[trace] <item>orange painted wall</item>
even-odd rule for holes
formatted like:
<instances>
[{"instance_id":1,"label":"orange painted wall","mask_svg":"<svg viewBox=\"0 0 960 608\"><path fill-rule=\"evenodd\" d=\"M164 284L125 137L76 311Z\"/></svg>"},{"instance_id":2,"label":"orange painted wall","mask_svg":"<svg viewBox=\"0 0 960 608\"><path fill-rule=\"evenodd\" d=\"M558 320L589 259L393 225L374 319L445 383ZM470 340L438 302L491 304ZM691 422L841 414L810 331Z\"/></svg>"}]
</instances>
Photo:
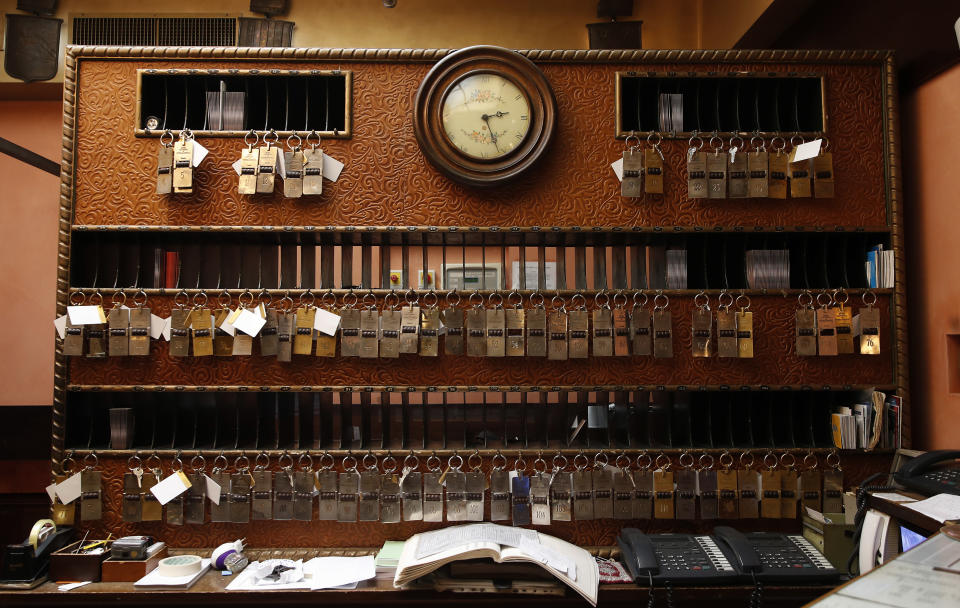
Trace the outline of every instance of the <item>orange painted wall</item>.
<instances>
[{"instance_id":1,"label":"orange painted wall","mask_svg":"<svg viewBox=\"0 0 960 608\"><path fill-rule=\"evenodd\" d=\"M54 335L51 328L55 305L59 178L4 155L0 155L0 207L3 215L0 224L0 273L5 289L3 304L6 319L0 331L0 405L51 405L53 392ZM0 106L0 136L59 163L62 104L56 101L1 101Z\"/></svg>"},{"instance_id":2,"label":"orange painted wall","mask_svg":"<svg viewBox=\"0 0 960 608\"><path fill-rule=\"evenodd\" d=\"M918 88L902 100L903 166L905 178L905 206L907 210L908 298L909 324L911 335L911 382L913 406L914 447L918 449L960 448L960 348L953 348L954 358L948 363L948 334L952 332L955 346L960 343L960 203L957 178L957 156L951 151L960 137L960 64ZM958 392L950 393L951 375L953 387Z\"/></svg>"}]
</instances>

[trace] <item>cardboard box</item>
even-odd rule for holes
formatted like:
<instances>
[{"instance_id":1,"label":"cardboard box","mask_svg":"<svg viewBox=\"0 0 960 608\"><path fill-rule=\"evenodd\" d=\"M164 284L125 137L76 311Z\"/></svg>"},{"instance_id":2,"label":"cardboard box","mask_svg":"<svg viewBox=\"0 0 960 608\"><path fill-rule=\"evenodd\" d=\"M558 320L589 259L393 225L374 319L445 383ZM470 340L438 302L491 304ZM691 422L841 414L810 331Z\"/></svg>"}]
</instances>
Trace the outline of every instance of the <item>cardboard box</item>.
<instances>
[{"instance_id":1,"label":"cardboard box","mask_svg":"<svg viewBox=\"0 0 960 608\"><path fill-rule=\"evenodd\" d=\"M102 582L135 582L156 568L161 560L168 556L168 550L166 545L155 554L143 560L121 560L110 557L102 563Z\"/></svg>"},{"instance_id":2,"label":"cardboard box","mask_svg":"<svg viewBox=\"0 0 960 608\"><path fill-rule=\"evenodd\" d=\"M97 554L74 553L83 541L76 541L51 554L50 560L49 575L53 581L62 582L101 581L101 564L109 555L109 542L104 552ZM88 540L86 544L94 541Z\"/></svg>"}]
</instances>

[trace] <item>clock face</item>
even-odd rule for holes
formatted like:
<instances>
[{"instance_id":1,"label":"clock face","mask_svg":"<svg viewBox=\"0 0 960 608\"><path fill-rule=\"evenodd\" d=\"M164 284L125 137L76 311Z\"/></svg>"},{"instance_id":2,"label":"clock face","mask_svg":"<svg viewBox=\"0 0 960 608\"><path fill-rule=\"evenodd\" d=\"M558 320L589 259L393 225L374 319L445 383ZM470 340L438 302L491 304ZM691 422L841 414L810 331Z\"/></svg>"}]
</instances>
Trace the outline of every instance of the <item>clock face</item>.
<instances>
[{"instance_id":1,"label":"clock face","mask_svg":"<svg viewBox=\"0 0 960 608\"><path fill-rule=\"evenodd\" d=\"M450 143L466 156L475 159L498 159L510 154L524 141L530 129L530 103L524 92L508 78L494 73L474 73L466 76L450 85L445 93L442 105L442 127Z\"/></svg>"}]
</instances>

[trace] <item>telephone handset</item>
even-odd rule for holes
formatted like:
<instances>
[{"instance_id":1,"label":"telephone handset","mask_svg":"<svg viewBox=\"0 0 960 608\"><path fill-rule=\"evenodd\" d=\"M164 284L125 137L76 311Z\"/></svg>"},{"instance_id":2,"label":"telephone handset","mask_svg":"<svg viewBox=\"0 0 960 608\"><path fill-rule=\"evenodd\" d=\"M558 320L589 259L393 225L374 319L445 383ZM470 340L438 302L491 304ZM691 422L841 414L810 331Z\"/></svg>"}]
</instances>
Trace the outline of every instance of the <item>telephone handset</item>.
<instances>
[{"instance_id":1,"label":"telephone handset","mask_svg":"<svg viewBox=\"0 0 960 608\"><path fill-rule=\"evenodd\" d=\"M914 490L923 494L932 495L943 493L960 495L960 463L955 462L960 456L960 450L941 450L924 453L910 460L894 473L894 481L908 489Z\"/></svg>"},{"instance_id":2,"label":"telephone handset","mask_svg":"<svg viewBox=\"0 0 960 608\"><path fill-rule=\"evenodd\" d=\"M730 559L737 571L758 581L797 582L832 581L838 579L840 574L812 544L800 535L791 535L757 532L744 534L728 526L719 526L714 529L714 535L719 546Z\"/></svg>"},{"instance_id":3,"label":"telephone handset","mask_svg":"<svg viewBox=\"0 0 960 608\"><path fill-rule=\"evenodd\" d=\"M726 556L711 537L680 534L668 534L646 535L636 528L623 528L617 539L622 559L636 582L642 586L651 580L655 583L703 584L737 580L738 574Z\"/></svg>"}]
</instances>

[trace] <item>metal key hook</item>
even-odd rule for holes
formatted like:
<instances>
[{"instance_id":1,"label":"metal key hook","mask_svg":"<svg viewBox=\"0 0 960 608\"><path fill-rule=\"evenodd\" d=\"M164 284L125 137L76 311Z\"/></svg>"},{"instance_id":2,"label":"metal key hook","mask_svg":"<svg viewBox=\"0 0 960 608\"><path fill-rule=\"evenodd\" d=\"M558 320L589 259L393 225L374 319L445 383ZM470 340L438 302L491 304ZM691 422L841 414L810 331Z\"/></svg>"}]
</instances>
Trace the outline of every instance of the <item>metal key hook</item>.
<instances>
[{"instance_id":1,"label":"metal key hook","mask_svg":"<svg viewBox=\"0 0 960 608\"><path fill-rule=\"evenodd\" d=\"M168 148L172 147L174 141L174 137L173 132L169 129L165 129L160 136L160 143L164 148Z\"/></svg>"},{"instance_id":2,"label":"metal key hook","mask_svg":"<svg viewBox=\"0 0 960 608\"><path fill-rule=\"evenodd\" d=\"M260 140L259 136L254 129L250 129L244 136L244 142L248 147L249 150L252 150L254 146L258 144ZM253 141L248 141L251 136L253 137Z\"/></svg>"},{"instance_id":3,"label":"metal key hook","mask_svg":"<svg viewBox=\"0 0 960 608\"><path fill-rule=\"evenodd\" d=\"M467 460L467 465L469 469L473 472L477 472L481 471L483 459L479 452L479 449L475 449L473 453L471 453Z\"/></svg>"},{"instance_id":4,"label":"metal key hook","mask_svg":"<svg viewBox=\"0 0 960 608\"><path fill-rule=\"evenodd\" d=\"M261 471L265 470L269 467L270 463L270 458L266 451L262 450L256 457L254 463L254 470Z\"/></svg>"},{"instance_id":5,"label":"metal key hook","mask_svg":"<svg viewBox=\"0 0 960 608\"><path fill-rule=\"evenodd\" d=\"M633 300L633 308L644 308L648 304L649 298L642 290L639 290L634 292L632 300ZM642 301L639 300L642 296Z\"/></svg>"},{"instance_id":6,"label":"metal key hook","mask_svg":"<svg viewBox=\"0 0 960 608\"><path fill-rule=\"evenodd\" d=\"M702 290L694 296L694 305L703 312L703 310L710 311L709 296Z\"/></svg>"},{"instance_id":7,"label":"metal key hook","mask_svg":"<svg viewBox=\"0 0 960 608\"><path fill-rule=\"evenodd\" d=\"M606 290L604 289L597 293L594 297L594 306L597 308L608 310L610 309L610 297Z\"/></svg>"},{"instance_id":8,"label":"metal key hook","mask_svg":"<svg viewBox=\"0 0 960 608\"><path fill-rule=\"evenodd\" d=\"M363 456L362 461L362 465L365 470L372 470L376 471L378 466L379 461L376 455L371 450L367 450L369 451Z\"/></svg>"},{"instance_id":9,"label":"metal key hook","mask_svg":"<svg viewBox=\"0 0 960 608\"><path fill-rule=\"evenodd\" d=\"M529 301L532 307L542 310L545 309L545 298L542 292L537 288L529 297Z\"/></svg>"},{"instance_id":10,"label":"metal key hook","mask_svg":"<svg viewBox=\"0 0 960 608\"><path fill-rule=\"evenodd\" d=\"M305 144L310 146L314 151L321 142L320 134L316 130L311 130L306 136L304 140ZM316 140L316 143L311 142L311 137L314 136Z\"/></svg>"},{"instance_id":11,"label":"metal key hook","mask_svg":"<svg viewBox=\"0 0 960 608\"><path fill-rule=\"evenodd\" d=\"M626 149L624 150L635 151L640 144L641 146L641 141L634 131L630 131L632 132L626 137L624 144ZM630 143L632 139L636 143L632 145Z\"/></svg>"},{"instance_id":12,"label":"metal key hook","mask_svg":"<svg viewBox=\"0 0 960 608\"><path fill-rule=\"evenodd\" d=\"M437 455L435 451L433 451L426 461L426 465L428 470L433 473L438 473L441 469L442 462Z\"/></svg>"},{"instance_id":13,"label":"metal key hook","mask_svg":"<svg viewBox=\"0 0 960 608\"><path fill-rule=\"evenodd\" d=\"M297 132L293 132L286 140L286 144L289 149L294 152L299 151L303 142ZM296 140L296 144L291 145L291 141L295 138Z\"/></svg>"},{"instance_id":14,"label":"metal key hook","mask_svg":"<svg viewBox=\"0 0 960 608\"><path fill-rule=\"evenodd\" d=\"M414 471L418 470L420 464L419 459L416 455L412 449L411 449L408 455L404 458L403 463L404 468L409 470Z\"/></svg>"},{"instance_id":15,"label":"metal key hook","mask_svg":"<svg viewBox=\"0 0 960 608\"><path fill-rule=\"evenodd\" d=\"M195 455L191 458L190 465L193 473L203 473L206 469L206 461L201 452L197 451Z\"/></svg>"},{"instance_id":16,"label":"metal key hook","mask_svg":"<svg viewBox=\"0 0 960 608\"><path fill-rule=\"evenodd\" d=\"M660 311L664 310L669 307L669 297L662 293L662 290L658 290L654 298L654 311ZM662 298L663 304L659 304L661 298Z\"/></svg>"},{"instance_id":17,"label":"metal key hook","mask_svg":"<svg viewBox=\"0 0 960 608\"><path fill-rule=\"evenodd\" d=\"M226 469L230 465L222 450L214 460L213 465L213 472L218 473Z\"/></svg>"},{"instance_id":18,"label":"metal key hook","mask_svg":"<svg viewBox=\"0 0 960 608\"><path fill-rule=\"evenodd\" d=\"M448 459L447 466L448 464L449 469L455 472L459 472L464 464L463 458L455 450L453 454Z\"/></svg>"},{"instance_id":19,"label":"metal key hook","mask_svg":"<svg viewBox=\"0 0 960 608\"><path fill-rule=\"evenodd\" d=\"M325 450L321 455L319 461L319 466L321 470L326 471L332 470L335 466L335 460L332 454Z\"/></svg>"},{"instance_id":20,"label":"metal key hook","mask_svg":"<svg viewBox=\"0 0 960 608\"><path fill-rule=\"evenodd\" d=\"M393 473L397 470L398 464L397 459L393 455L391 451L388 451L387 455L383 458L382 463L384 474L389 475Z\"/></svg>"},{"instance_id":21,"label":"metal key hook","mask_svg":"<svg viewBox=\"0 0 960 608\"><path fill-rule=\"evenodd\" d=\"M498 449L494 455L491 460L491 466L494 471L501 471L505 468L507 463L506 459Z\"/></svg>"},{"instance_id":22,"label":"metal key hook","mask_svg":"<svg viewBox=\"0 0 960 608\"><path fill-rule=\"evenodd\" d=\"M308 450L301 454L298 459L298 466L301 472L313 472L313 459Z\"/></svg>"}]
</instances>

